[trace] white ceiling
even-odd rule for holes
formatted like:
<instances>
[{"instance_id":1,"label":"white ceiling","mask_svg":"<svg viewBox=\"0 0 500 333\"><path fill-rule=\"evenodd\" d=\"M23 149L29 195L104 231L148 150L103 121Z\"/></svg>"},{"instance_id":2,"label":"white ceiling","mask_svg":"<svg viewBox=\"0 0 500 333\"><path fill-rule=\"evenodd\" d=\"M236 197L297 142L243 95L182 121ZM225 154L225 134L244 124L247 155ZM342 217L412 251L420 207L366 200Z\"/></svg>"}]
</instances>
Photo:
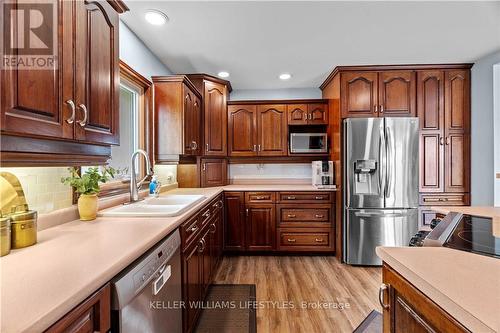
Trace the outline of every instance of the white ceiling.
<instances>
[{"instance_id":1,"label":"white ceiling","mask_svg":"<svg viewBox=\"0 0 500 333\"><path fill-rule=\"evenodd\" d=\"M336 65L473 62L483 56L500 49L500 2L263 2L209 2L125 1L131 11L122 16L123 20L169 69L176 73L202 72L214 75L223 70L231 73L229 79L235 89L261 89L318 87ZM146 9L158 9L167 14L170 20L166 25L159 27L148 24L143 18ZM278 80L278 74L288 72L294 76L288 81Z\"/></svg>"}]
</instances>

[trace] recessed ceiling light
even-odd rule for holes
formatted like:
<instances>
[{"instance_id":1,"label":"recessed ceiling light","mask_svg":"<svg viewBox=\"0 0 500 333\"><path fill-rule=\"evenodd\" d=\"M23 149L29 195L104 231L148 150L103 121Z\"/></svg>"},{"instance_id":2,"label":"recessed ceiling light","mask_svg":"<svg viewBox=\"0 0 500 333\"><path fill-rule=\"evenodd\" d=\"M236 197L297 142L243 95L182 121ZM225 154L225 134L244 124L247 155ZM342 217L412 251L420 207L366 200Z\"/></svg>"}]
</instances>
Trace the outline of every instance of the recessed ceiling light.
<instances>
[{"instance_id":1,"label":"recessed ceiling light","mask_svg":"<svg viewBox=\"0 0 500 333\"><path fill-rule=\"evenodd\" d=\"M225 71L222 71L218 73L218 76L222 78L226 78L229 77L229 73Z\"/></svg>"},{"instance_id":2,"label":"recessed ceiling light","mask_svg":"<svg viewBox=\"0 0 500 333\"><path fill-rule=\"evenodd\" d=\"M287 80L291 78L291 74L287 73L283 73L279 75L279 78L282 80Z\"/></svg>"},{"instance_id":3,"label":"recessed ceiling light","mask_svg":"<svg viewBox=\"0 0 500 333\"><path fill-rule=\"evenodd\" d=\"M145 14L145 18L150 24L155 25L164 25L168 20L168 19L167 15L160 11L156 10L148 10Z\"/></svg>"}]
</instances>

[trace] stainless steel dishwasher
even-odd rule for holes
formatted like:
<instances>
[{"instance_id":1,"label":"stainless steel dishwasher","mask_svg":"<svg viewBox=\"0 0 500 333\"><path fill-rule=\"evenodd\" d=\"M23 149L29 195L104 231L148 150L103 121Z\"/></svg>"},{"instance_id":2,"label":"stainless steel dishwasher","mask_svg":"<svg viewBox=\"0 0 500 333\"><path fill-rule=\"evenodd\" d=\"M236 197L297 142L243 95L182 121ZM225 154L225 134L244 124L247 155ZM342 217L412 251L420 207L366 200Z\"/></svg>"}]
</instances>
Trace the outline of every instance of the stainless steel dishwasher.
<instances>
[{"instance_id":1,"label":"stainless steel dishwasher","mask_svg":"<svg viewBox=\"0 0 500 333\"><path fill-rule=\"evenodd\" d=\"M164 332L173 333L182 332L182 310L179 305L181 300L181 273L180 250L180 232L176 230L142 256L112 280L112 332L129 333L155 333Z\"/></svg>"}]
</instances>

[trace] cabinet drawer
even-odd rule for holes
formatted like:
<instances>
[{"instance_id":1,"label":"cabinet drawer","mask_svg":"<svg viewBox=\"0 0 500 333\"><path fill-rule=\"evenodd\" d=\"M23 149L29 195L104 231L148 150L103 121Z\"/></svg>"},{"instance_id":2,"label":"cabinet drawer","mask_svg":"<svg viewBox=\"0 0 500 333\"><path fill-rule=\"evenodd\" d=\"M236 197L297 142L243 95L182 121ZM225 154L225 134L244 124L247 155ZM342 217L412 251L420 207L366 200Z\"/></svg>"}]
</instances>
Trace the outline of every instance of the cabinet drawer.
<instances>
[{"instance_id":1,"label":"cabinet drawer","mask_svg":"<svg viewBox=\"0 0 500 333\"><path fill-rule=\"evenodd\" d=\"M297 247L329 247L330 243L330 232L326 231L320 232L311 232L279 231L279 243L280 249L292 248Z\"/></svg>"},{"instance_id":2,"label":"cabinet drawer","mask_svg":"<svg viewBox=\"0 0 500 333\"><path fill-rule=\"evenodd\" d=\"M277 219L280 226L285 227L322 227L329 226L332 222L332 208L330 204L312 205L307 205L303 204L299 205L283 204L279 204L277 207Z\"/></svg>"},{"instance_id":3,"label":"cabinet drawer","mask_svg":"<svg viewBox=\"0 0 500 333\"><path fill-rule=\"evenodd\" d=\"M273 203L275 200L275 193L273 192L246 192L245 195L245 202L248 203Z\"/></svg>"},{"instance_id":4,"label":"cabinet drawer","mask_svg":"<svg viewBox=\"0 0 500 333\"><path fill-rule=\"evenodd\" d=\"M331 197L332 199L331 193L327 192L279 192L279 201L284 203L288 202L289 203L295 202L308 203L327 203L331 202Z\"/></svg>"},{"instance_id":5,"label":"cabinet drawer","mask_svg":"<svg viewBox=\"0 0 500 333\"><path fill-rule=\"evenodd\" d=\"M222 196L219 196L211 202L210 205L212 213L212 215L214 215L223 208L223 201Z\"/></svg>"},{"instance_id":6,"label":"cabinet drawer","mask_svg":"<svg viewBox=\"0 0 500 333\"><path fill-rule=\"evenodd\" d=\"M441 195L433 194L420 194L420 205L427 206L457 206L470 205L470 195L467 193L459 193L455 194L445 194Z\"/></svg>"},{"instance_id":7,"label":"cabinet drawer","mask_svg":"<svg viewBox=\"0 0 500 333\"><path fill-rule=\"evenodd\" d=\"M200 220L198 215L195 215L195 216L191 218L187 221L182 224L180 228L180 232L182 245L182 249L184 249L190 245L192 241L196 238L196 235L200 232L201 228Z\"/></svg>"},{"instance_id":8,"label":"cabinet drawer","mask_svg":"<svg viewBox=\"0 0 500 333\"><path fill-rule=\"evenodd\" d=\"M202 228L206 226L210 220L213 213L211 208L213 207L209 204L202 209L199 214L199 218L201 227Z\"/></svg>"}]
</instances>

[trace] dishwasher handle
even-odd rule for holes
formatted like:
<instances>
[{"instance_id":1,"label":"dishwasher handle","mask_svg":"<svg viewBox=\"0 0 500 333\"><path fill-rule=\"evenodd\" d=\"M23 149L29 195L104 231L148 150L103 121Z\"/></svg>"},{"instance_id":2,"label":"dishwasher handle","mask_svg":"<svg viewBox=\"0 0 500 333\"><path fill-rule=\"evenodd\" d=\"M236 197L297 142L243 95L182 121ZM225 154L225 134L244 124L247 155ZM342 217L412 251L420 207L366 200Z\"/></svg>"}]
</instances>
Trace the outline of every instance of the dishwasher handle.
<instances>
[{"instance_id":1,"label":"dishwasher handle","mask_svg":"<svg viewBox=\"0 0 500 333\"><path fill-rule=\"evenodd\" d=\"M165 264L160 268L159 272L159 276L153 281L152 285L152 289L153 295L157 295L169 279L171 275L171 265L167 265Z\"/></svg>"}]
</instances>

